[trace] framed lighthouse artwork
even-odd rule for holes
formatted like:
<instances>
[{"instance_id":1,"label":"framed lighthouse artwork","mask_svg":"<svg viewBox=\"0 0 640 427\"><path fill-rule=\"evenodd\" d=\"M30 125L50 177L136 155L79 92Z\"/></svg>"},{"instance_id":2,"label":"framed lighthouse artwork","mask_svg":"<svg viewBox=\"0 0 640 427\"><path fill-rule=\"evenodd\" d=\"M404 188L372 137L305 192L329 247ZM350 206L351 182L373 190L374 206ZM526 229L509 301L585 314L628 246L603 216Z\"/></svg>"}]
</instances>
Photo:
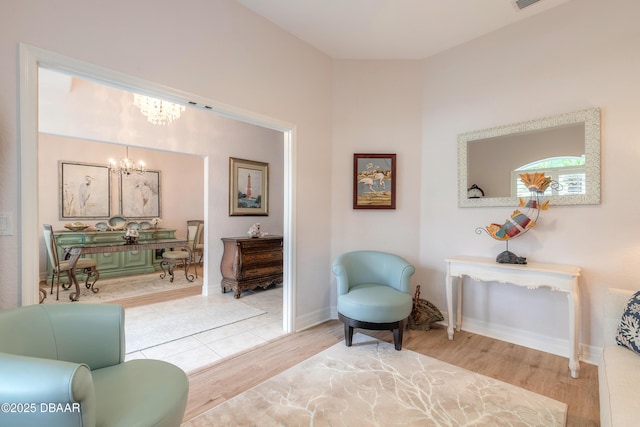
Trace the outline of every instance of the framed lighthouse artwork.
<instances>
[{"instance_id":1,"label":"framed lighthouse artwork","mask_svg":"<svg viewBox=\"0 0 640 427\"><path fill-rule=\"evenodd\" d=\"M242 159L231 157L229 171L230 172L229 209L229 216L264 216L268 215L268 179L269 167L268 163Z\"/></svg>"}]
</instances>

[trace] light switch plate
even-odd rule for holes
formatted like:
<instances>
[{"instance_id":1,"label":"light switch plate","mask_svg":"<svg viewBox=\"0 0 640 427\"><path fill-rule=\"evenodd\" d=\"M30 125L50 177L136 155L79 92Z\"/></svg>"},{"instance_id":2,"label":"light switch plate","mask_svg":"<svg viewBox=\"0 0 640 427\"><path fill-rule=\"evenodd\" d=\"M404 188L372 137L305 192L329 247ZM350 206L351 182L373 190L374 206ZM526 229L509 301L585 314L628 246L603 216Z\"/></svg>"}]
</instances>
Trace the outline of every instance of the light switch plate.
<instances>
[{"instance_id":1,"label":"light switch plate","mask_svg":"<svg viewBox=\"0 0 640 427\"><path fill-rule=\"evenodd\" d=\"M13 214L8 212L0 212L0 235L13 235Z\"/></svg>"}]
</instances>

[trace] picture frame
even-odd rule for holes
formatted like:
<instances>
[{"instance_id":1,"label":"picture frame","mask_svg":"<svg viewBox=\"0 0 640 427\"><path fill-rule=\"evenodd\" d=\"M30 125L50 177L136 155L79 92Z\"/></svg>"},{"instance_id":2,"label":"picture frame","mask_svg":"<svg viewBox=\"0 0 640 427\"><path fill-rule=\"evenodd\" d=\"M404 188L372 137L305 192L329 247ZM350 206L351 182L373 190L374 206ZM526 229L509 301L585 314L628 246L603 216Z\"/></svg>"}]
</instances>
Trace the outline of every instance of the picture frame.
<instances>
[{"instance_id":1,"label":"picture frame","mask_svg":"<svg viewBox=\"0 0 640 427\"><path fill-rule=\"evenodd\" d=\"M396 209L396 154L355 153L353 167L353 209Z\"/></svg>"},{"instance_id":2,"label":"picture frame","mask_svg":"<svg viewBox=\"0 0 640 427\"><path fill-rule=\"evenodd\" d=\"M120 211L121 215L128 219L147 218L161 218L161 171L157 170L148 170L141 174L137 173L133 173L129 175L120 175Z\"/></svg>"},{"instance_id":3,"label":"picture frame","mask_svg":"<svg viewBox=\"0 0 640 427\"><path fill-rule=\"evenodd\" d=\"M229 216L268 216L268 192L269 164L257 161L236 158L230 157L229 170Z\"/></svg>"},{"instance_id":4,"label":"picture frame","mask_svg":"<svg viewBox=\"0 0 640 427\"><path fill-rule=\"evenodd\" d=\"M79 220L86 219L100 219L109 218L111 211L111 186L110 171L107 165L66 161L60 160L59 165L59 216L60 220L75 219Z\"/></svg>"}]
</instances>

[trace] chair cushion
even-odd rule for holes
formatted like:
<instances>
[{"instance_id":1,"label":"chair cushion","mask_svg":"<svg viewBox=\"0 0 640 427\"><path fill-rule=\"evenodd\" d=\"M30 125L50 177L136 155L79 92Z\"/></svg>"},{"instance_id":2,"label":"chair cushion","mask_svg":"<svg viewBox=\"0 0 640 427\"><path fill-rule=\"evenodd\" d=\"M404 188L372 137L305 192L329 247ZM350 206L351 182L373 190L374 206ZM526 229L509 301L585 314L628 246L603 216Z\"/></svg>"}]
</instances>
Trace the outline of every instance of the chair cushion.
<instances>
[{"instance_id":1,"label":"chair cushion","mask_svg":"<svg viewBox=\"0 0 640 427\"><path fill-rule=\"evenodd\" d=\"M92 267L97 267L97 261L92 258L79 258L75 265L75 269L77 270ZM69 261L60 261L59 265L60 267L60 271L65 271L69 270Z\"/></svg>"},{"instance_id":2,"label":"chair cushion","mask_svg":"<svg viewBox=\"0 0 640 427\"><path fill-rule=\"evenodd\" d=\"M188 259L189 257L189 253L185 251L166 251L162 254L163 258L172 259Z\"/></svg>"},{"instance_id":3,"label":"chair cushion","mask_svg":"<svg viewBox=\"0 0 640 427\"><path fill-rule=\"evenodd\" d=\"M606 346L603 351L601 360L598 369L599 390L601 421L601 426L627 426L638 425L638 415L640 411L640 399L638 399L638 383L640 383L640 356L634 352L620 346Z\"/></svg>"},{"instance_id":4,"label":"chair cushion","mask_svg":"<svg viewBox=\"0 0 640 427\"><path fill-rule=\"evenodd\" d=\"M348 293L343 295L339 295L337 304L338 312L347 317L365 322L378 323L382 323L395 322L407 318L411 312L413 303L411 296L407 293L400 292L393 288L386 286L374 284L361 284L350 289Z\"/></svg>"},{"instance_id":5,"label":"chair cushion","mask_svg":"<svg viewBox=\"0 0 640 427\"><path fill-rule=\"evenodd\" d=\"M131 427L135 426L177 426L181 424L186 406L188 393L188 380L184 371L172 364L158 360L143 359L129 361L121 364L92 371L94 381L96 404L96 425Z\"/></svg>"}]
</instances>

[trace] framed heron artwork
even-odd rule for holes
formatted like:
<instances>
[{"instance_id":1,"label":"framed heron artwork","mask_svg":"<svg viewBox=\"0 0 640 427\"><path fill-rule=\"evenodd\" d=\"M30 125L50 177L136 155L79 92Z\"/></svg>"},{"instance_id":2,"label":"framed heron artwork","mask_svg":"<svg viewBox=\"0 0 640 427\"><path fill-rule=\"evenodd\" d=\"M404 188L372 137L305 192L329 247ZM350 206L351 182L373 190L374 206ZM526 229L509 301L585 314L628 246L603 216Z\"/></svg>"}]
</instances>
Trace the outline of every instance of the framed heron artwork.
<instances>
[{"instance_id":1,"label":"framed heron artwork","mask_svg":"<svg viewBox=\"0 0 640 427\"><path fill-rule=\"evenodd\" d=\"M396 154L372 154L354 153L353 180L353 209L395 209L396 205Z\"/></svg>"},{"instance_id":2,"label":"framed heron artwork","mask_svg":"<svg viewBox=\"0 0 640 427\"><path fill-rule=\"evenodd\" d=\"M111 184L109 167L104 165L63 161L59 161L59 212L61 220L72 219L100 219L109 217L111 210L110 196L111 192Z\"/></svg>"},{"instance_id":3,"label":"framed heron artwork","mask_svg":"<svg viewBox=\"0 0 640 427\"><path fill-rule=\"evenodd\" d=\"M127 218L156 218L161 217L161 172L158 170L147 170L142 173L137 173L129 175L120 175L120 200L121 214Z\"/></svg>"}]
</instances>

